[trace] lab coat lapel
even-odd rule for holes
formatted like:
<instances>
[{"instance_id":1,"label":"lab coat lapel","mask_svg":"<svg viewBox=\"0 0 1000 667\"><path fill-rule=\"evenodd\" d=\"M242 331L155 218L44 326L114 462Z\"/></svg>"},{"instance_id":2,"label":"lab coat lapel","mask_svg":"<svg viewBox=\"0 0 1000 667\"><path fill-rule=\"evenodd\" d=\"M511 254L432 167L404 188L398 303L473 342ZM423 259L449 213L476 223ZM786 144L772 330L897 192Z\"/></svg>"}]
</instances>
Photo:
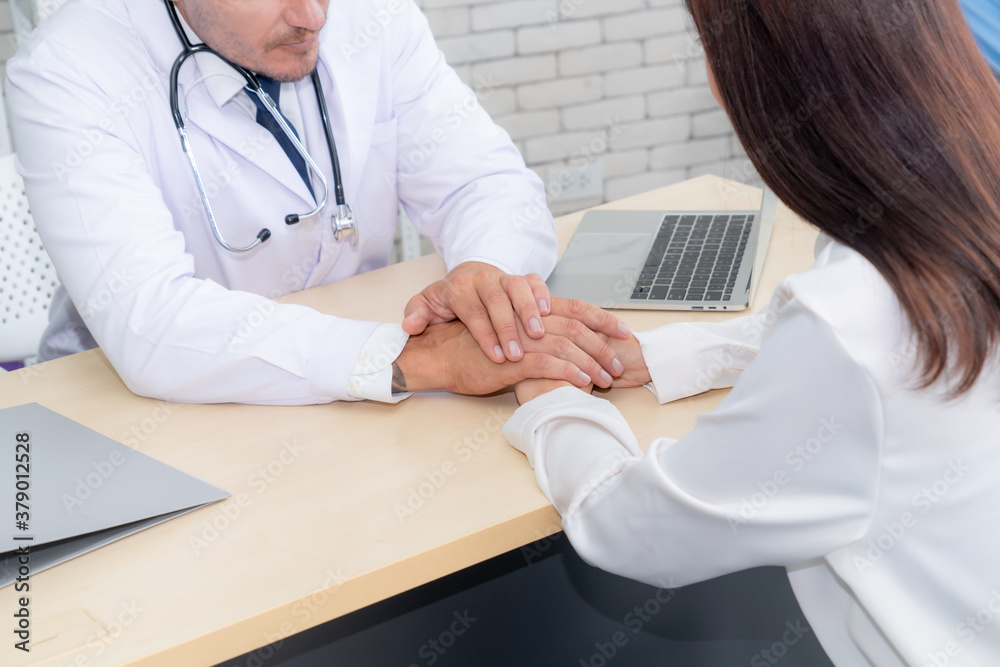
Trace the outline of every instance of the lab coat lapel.
<instances>
[{"instance_id":1,"label":"lab coat lapel","mask_svg":"<svg viewBox=\"0 0 1000 667\"><path fill-rule=\"evenodd\" d=\"M332 32L322 40L320 57L330 81L324 81L331 119L335 129L339 126L345 127L345 136L336 136L346 200L350 203L357 200L361 178L367 163L374 128L381 76L381 52L377 43L360 50L352 47L356 27L364 27L360 10L356 9L350 17L337 16L331 10L325 30ZM345 96L344 91L349 91L349 97Z\"/></svg>"},{"instance_id":2,"label":"lab coat lapel","mask_svg":"<svg viewBox=\"0 0 1000 667\"><path fill-rule=\"evenodd\" d=\"M279 182L301 199L311 209L313 205L313 198L299 174L273 135L255 120L232 103L221 108L216 105L203 84L197 84L193 76L189 74L187 84L182 77L180 88L182 96L187 96L188 112L186 117L188 126L195 126L257 167L263 172ZM193 72L197 66L193 62L189 65Z\"/></svg>"}]
</instances>

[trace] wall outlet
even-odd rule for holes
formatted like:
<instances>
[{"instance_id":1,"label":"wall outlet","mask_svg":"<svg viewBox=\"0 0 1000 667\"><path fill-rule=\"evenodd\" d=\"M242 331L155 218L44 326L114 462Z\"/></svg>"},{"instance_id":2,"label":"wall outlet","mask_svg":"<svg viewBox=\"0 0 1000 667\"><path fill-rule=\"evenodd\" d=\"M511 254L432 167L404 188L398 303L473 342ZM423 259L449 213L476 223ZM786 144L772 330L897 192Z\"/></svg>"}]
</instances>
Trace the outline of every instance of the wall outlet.
<instances>
[{"instance_id":1,"label":"wall outlet","mask_svg":"<svg viewBox=\"0 0 1000 667\"><path fill-rule=\"evenodd\" d=\"M548 190L552 201L568 201L599 198L603 196L604 179L602 162L597 161L581 166L573 165L549 168L548 173Z\"/></svg>"}]
</instances>

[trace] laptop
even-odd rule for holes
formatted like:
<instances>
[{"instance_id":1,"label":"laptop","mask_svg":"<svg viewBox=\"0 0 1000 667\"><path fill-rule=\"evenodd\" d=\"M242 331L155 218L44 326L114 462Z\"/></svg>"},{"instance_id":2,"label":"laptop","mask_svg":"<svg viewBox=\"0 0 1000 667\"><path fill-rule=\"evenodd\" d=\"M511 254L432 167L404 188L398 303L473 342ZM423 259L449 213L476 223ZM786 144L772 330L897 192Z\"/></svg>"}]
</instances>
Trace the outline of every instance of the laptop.
<instances>
[{"instance_id":1,"label":"laptop","mask_svg":"<svg viewBox=\"0 0 1000 667\"><path fill-rule=\"evenodd\" d=\"M554 296L577 299L605 308L659 310L736 311L748 308L754 296L770 238L778 200L769 188L764 188L761 209L737 211L628 211L598 210L586 212L563 257L546 283Z\"/></svg>"}]
</instances>

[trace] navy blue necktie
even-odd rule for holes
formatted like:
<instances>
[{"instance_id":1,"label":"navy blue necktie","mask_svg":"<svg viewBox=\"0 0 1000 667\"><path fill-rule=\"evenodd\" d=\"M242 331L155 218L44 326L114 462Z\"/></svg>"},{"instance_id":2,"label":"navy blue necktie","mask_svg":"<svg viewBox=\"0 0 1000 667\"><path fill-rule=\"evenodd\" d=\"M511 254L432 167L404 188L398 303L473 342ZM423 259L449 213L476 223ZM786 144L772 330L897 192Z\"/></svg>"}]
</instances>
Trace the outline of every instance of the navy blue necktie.
<instances>
[{"instance_id":1,"label":"navy blue necktie","mask_svg":"<svg viewBox=\"0 0 1000 667\"><path fill-rule=\"evenodd\" d=\"M296 149L290 138L286 135L277 121L270 113L256 94L248 90L249 97L257 107L256 122L269 131L276 139L315 198L305 161ZM280 95L280 82L265 76L257 74L257 78L263 91L270 96L280 113L279 99ZM300 137L289 121L289 126L295 136Z\"/></svg>"}]
</instances>

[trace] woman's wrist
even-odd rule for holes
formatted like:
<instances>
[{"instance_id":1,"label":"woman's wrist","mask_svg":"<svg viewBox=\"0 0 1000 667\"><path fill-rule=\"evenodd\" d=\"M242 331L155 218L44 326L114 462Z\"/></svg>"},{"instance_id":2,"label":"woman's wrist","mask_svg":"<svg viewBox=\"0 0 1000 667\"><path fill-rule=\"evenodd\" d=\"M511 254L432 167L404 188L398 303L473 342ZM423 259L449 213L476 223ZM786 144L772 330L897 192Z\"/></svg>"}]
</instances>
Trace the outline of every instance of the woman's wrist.
<instances>
[{"instance_id":1,"label":"woman's wrist","mask_svg":"<svg viewBox=\"0 0 1000 667\"><path fill-rule=\"evenodd\" d=\"M563 387L574 387L576 386L566 381L541 379L529 379L521 382L515 385L515 394L519 405L523 405L533 399L550 392ZM590 392L593 388L593 384L582 390Z\"/></svg>"}]
</instances>

